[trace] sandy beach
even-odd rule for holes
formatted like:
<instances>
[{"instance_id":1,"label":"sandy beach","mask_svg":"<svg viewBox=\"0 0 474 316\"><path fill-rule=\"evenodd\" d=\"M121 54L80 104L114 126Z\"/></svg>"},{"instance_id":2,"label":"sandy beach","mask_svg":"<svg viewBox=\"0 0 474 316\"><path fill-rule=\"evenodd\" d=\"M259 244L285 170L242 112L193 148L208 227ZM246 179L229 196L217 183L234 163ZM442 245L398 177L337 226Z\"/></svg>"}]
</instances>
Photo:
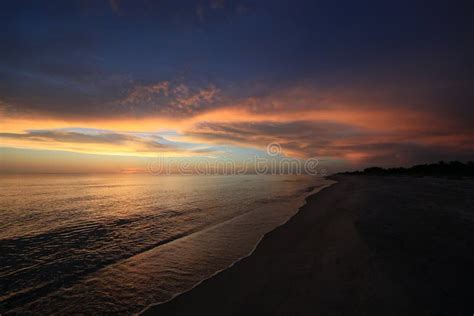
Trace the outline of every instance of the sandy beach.
<instances>
[{"instance_id":1,"label":"sandy beach","mask_svg":"<svg viewBox=\"0 0 474 316\"><path fill-rule=\"evenodd\" d=\"M164 304L152 306L143 315L187 315L191 314L232 315L424 315L471 315L474 311L474 295L472 289L474 282L474 181L442 178L358 176L335 176L338 183L308 198L307 203L289 222L266 235L253 254L189 291Z\"/></svg>"}]
</instances>

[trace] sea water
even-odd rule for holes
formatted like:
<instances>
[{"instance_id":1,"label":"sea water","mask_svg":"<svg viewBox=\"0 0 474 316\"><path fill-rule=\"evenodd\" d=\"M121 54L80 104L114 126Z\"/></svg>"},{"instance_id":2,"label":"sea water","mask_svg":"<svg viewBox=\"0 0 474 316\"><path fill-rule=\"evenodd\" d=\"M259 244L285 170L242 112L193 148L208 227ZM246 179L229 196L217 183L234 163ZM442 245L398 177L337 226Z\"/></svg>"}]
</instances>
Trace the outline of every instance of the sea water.
<instances>
[{"instance_id":1,"label":"sea water","mask_svg":"<svg viewBox=\"0 0 474 316\"><path fill-rule=\"evenodd\" d=\"M166 301L185 291L251 253L264 234L287 221L304 202L305 197L312 191L330 183L320 177L271 175L207 176L155 176L142 174L138 175L19 175L3 176L0 180L0 312L48 314L119 312L131 314L139 312L148 305Z\"/></svg>"}]
</instances>

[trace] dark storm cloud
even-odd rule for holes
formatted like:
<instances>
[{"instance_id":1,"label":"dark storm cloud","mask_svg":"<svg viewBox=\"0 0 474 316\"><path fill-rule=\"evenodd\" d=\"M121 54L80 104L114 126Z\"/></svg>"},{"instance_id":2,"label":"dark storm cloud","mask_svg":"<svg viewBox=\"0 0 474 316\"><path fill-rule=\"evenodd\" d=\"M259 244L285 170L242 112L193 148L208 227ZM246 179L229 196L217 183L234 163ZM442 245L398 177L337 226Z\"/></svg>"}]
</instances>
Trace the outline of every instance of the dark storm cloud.
<instances>
[{"instance_id":1,"label":"dark storm cloud","mask_svg":"<svg viewBox=\"0 0 474 316\"><path fill-rule=\"evenodd\" d=\"M473 46L472 3L468 1L446 2L401 1L394 3L366 3L362 2L322 3L310 1L293 2L189 1L184 4L171 1L154 2L144 1L75 2L53 1L43 4L11 3L3 5L1 42L5 49L0 52L0 100L9 105L10 113L23 114L37 113L57 117L99 117L163 115L193 115L216 107L225 106L227 102L213 102L205 105L199 99L182 111L175 111L178 101L157 99L153 101L142 100L132 105L120 103L131 91L165 81L177 81L195 89L207 89L211 84L232 102L247 97L260 99L265 93L276 94L277 90L303 86L325 93L332 90L338 93L363 89L365 96L361 101L374 100L381 106L401 106L420 107L465 119L466 115L472 118L472 66ZM260 111L272 111L263 104L256 104ZM195 12L201 5L204 19ZM306 107L321 106L313 103Z\"/></svg>"}]
</instances>

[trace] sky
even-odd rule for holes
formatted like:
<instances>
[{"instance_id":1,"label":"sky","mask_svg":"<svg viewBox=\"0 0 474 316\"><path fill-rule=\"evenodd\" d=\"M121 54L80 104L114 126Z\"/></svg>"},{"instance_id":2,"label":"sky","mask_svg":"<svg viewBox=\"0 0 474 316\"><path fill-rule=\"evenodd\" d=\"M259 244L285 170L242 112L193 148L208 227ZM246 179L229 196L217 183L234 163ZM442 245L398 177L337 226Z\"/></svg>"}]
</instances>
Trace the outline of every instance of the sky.
<instances>
[{"instance_id":1,"label":"sky","mask_svg":"<svg viewBox=\"0 0 474 316\"><path fill-rule=\"evenodd\" d=\"M445 160L472 160L474 156L474 64L474 3L470 1L231 1L72 0L68 1L3 1L0 13L0 172L130 172L146 170L147 161L155 157L197 159L232 159L240 161L259 154L265 155L268 144L277 143L281 149L281 156L301 159L316 158L335 171L372 166L401 166Z\"/></svg>"}]
</instances>

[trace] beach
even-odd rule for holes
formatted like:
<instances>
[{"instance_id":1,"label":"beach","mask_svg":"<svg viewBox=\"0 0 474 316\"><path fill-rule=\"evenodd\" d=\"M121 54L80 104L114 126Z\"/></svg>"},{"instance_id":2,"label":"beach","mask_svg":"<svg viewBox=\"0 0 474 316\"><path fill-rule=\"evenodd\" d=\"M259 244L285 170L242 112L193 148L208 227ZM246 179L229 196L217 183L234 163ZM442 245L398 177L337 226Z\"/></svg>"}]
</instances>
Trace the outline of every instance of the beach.
<instances>
[{"instance_id":1,"label":"beach","mask_svg":"<svg viewBox=\"0 0 474 316\"><path fill-rule=\"evenodd\" d=\"M471 315L474 311L474 296L472 289L474 282L474 180L423 177L333 176L337 183L307 198L307 204L285 224L266 234L252 254L194 288L166 303L152 306L144 311L143 315L180 315L205 313L209 315L390 315Z\"/></svg>"}]
</instances>

